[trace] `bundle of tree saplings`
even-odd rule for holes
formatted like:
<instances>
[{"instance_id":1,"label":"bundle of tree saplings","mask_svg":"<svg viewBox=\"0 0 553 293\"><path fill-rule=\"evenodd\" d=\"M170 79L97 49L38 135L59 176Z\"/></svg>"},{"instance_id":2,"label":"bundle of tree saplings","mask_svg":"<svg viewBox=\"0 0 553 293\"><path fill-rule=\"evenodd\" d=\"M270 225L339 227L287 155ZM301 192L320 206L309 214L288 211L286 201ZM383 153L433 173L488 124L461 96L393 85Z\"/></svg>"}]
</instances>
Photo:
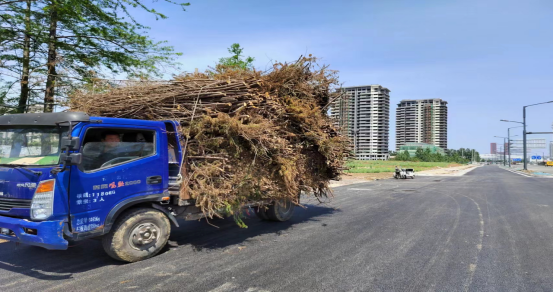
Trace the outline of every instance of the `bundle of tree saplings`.
<instances>
[{"instance_id":1,"label":"bundle of tree saplings","mask_svg":"<svg viewBox=\"0 0 553 293\"><path fill-rule=\"evenodd\" d=\"M223 211L236 214L240 207L251 201L266 201L287 199L297 203L300 190L318 198L330 196L329 181L340 176L348 151L348 140L338 134L326 112L328 105L336 98L338 83L337 72L319 65L314 57L302 57L296 61L289 63L276 63L271 70L264 72L219 66L205 73L185 74L167 82L134 82L123 85L112 86L108 83L95 87L94 92L83 90L75 93L71 98L71 108L75 111L83 111L96 116L156 120L177 120L181 125L180 132L185 153L184 165L182 172L186 184L181 192L181 198L193 198L207 217L220 217Z\"/></svg>"}]
</instances>

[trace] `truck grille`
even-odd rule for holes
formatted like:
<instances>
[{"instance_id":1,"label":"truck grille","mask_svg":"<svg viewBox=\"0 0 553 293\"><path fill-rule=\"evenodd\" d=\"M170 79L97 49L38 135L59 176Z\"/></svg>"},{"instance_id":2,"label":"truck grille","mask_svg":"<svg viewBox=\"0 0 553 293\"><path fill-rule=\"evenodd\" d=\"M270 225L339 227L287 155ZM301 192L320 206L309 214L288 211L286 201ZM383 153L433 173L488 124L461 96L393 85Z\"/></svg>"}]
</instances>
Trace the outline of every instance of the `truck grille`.
<instances>
[{"instance_id":1,"label":"truck grille","mask_svg":"<svg viewBox=\"0 0 553 293\"><path fill-rule=\"evenodd\" d=\"M31 206L31 200L14 199L8 198L0 198L0 211L8 211L12 209L13 208L30 208Z\"/></svg>"}]
</instances>

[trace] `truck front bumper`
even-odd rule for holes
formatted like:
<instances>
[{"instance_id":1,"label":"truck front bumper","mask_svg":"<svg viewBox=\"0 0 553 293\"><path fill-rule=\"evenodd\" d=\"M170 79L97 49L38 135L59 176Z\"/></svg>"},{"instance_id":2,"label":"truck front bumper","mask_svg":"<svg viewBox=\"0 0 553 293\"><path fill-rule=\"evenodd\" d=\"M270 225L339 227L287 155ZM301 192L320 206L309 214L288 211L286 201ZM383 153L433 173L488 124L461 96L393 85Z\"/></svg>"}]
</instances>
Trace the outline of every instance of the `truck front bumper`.
<instances>
[{"instance_id":1,"label":"truck front bumper","mask_svg":"<svg viewBox=\"0 0 553 293\"><path fill-rule=\"evenodd\" d=\"M0 239L12 241L46 248L52 250L66 250L68 247L68 243L63 237L63 229L65 224L63 220L34 222L24 219L13 218L0 216Z\"/></svg>"}]
</instances>

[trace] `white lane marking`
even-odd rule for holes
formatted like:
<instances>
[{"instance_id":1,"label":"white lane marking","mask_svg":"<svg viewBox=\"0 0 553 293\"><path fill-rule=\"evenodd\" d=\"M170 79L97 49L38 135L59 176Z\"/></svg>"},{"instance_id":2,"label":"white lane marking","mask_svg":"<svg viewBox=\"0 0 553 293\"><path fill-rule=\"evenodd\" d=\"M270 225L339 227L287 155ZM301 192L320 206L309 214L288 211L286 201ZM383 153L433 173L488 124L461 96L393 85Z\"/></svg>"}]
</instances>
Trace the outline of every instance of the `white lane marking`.
<instances>
[{"instance_id":1,"label":"white lane marking","mask_svg":"<svg viewBox=\"0 0 553 293\"><path fill-rule=\"evenodd\" d=\"M232 291L235 287L236 289L237 285L231 282L227 282L209 291L212 292L225 292Z\"/></svg>"},{"instance_id":2,"label":"white lane marking","mask_svg":"<svg viewBox=\"0 0 553 293\"><path fill-rule=\"evenodd\" d=\"M246 292L269 292L269 291L261 289L257 287L251 287L247 289Z\"/></svg>"},{"instance_id":3,"label":"white lane marking","mask_svg":"<svg viewBox=\"0 0 553 293\"><path fill-rule=\"evenodd\" d=\"M484 233L484 221L482 211L479 204L472 198L468 196L464 195L463 196L469 199L476 205L479 215L479 222L480 226L479 233L479 242L476 246L477 250L476 257L474 263L469 264L469 277L465 285L465 291L466 293L469 289L469 288L472 283L474 274L478 264L479 259L479 255L482 249Z\"/></svg>"}]
</instances>

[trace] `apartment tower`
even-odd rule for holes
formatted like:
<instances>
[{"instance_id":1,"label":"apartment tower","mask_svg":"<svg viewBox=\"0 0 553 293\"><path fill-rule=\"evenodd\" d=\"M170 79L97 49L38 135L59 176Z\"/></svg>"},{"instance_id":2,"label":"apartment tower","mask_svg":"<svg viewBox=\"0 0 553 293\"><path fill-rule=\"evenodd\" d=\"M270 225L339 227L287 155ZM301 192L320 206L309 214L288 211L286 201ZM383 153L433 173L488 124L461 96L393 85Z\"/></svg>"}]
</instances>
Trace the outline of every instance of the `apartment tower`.
<instances>
[{"instance_id":1,"label":"apartment tower","mask_svg":"<svg viewBox=\"0 0 553 293\"><path fill-rule=\"evenodd\" d=\"M425 99L423 100L402 100L398 105L396 112L396 152L401 146L411 142L418 143L425 143L434 145L447 150L447 102L440 99Z\"/></svg>"},{"instance_id":2,"label":"apartment tower","mask_svg":"<svg viewBox=\"0 0 553 293\"><path fill-rule=\"evenodd\" d=\"M359 86L342 88L343 96L334 102L331 108L331 117L335 119L336 123L343 135L347 135L350 139L352 144L352 148L356 158L360 160L386 160L389 156L389 124L390 90L379 85L368 85L366 86Z\"/></svg>"}]
</instances>

